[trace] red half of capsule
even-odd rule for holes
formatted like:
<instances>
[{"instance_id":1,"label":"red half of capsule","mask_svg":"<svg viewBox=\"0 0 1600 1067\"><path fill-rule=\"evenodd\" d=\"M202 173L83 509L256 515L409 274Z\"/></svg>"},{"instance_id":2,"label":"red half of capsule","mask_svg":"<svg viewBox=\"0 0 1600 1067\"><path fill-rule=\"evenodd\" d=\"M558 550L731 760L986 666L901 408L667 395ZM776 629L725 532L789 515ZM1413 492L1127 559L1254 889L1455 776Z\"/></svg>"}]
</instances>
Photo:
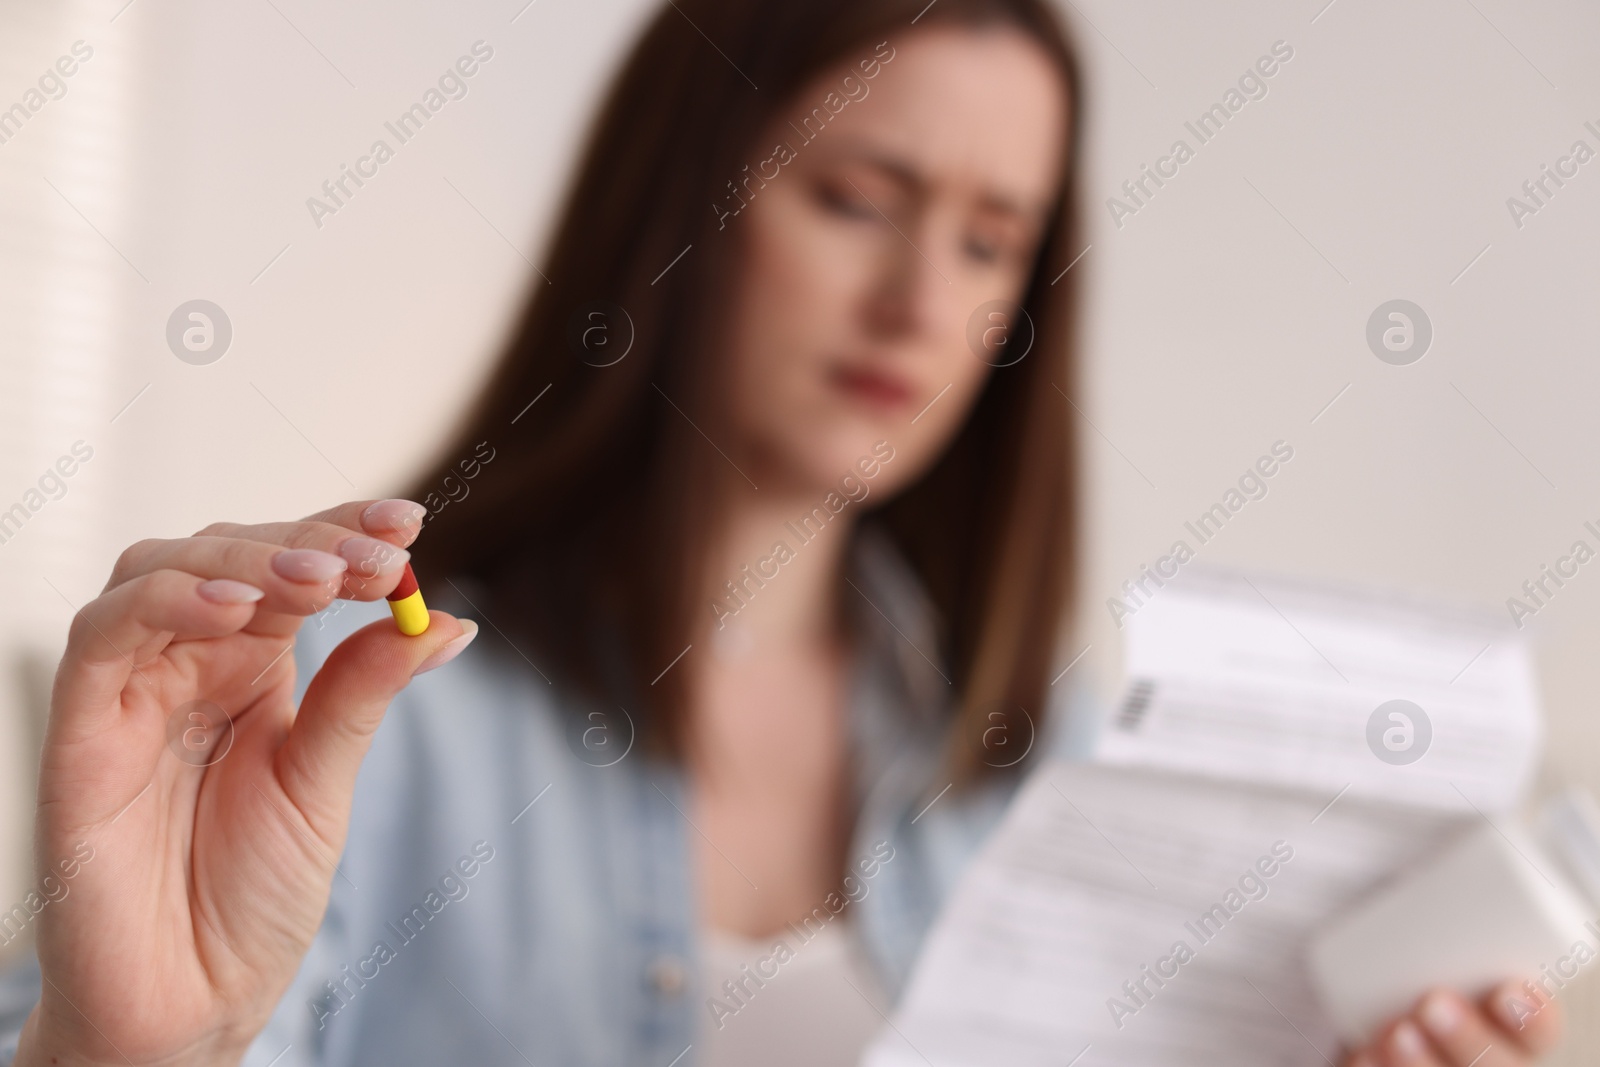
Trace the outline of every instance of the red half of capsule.
<instances>
[{"instance_id":1,"label":"red half of capsule","mask_svg":"<svg viewBox=\"0 0 1600 1067\"><path fill-rule=\"evenodd\" d=\"M417 592L419 587L410 563L406 562L400 581L394 590L385 597L387 601L399 601Z\"/></svg>"}]
</instances>

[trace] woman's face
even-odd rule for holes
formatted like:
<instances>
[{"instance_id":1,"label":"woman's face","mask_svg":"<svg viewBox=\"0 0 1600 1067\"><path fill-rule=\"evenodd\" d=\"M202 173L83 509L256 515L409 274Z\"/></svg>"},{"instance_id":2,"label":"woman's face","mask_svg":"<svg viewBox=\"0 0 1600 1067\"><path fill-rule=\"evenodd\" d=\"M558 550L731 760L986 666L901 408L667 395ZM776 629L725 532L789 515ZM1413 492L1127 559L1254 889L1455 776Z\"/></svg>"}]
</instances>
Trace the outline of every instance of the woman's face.
<instances>
[{"instance_id":1,"label":"woman's face","mask_svg":"<svg viewBox=\"0 0 1600 1067\"><path fill-rule=\"evenodd\" d=\"M1016 30L934 27L873 47L810 82L749 154L749 168L735 176L740 199L729 192L722 225L737 232L742 257L731 321L733 418L740 465L758 484L803 491L835 485L883 440L894 453L869 481L871 491L893 491L920 476L958 430L991 369L968 343L968 322L987 301L1020 299L1061 177L1066 116L1061 79L1044 50Z\"/></svg>"}]
</instances>

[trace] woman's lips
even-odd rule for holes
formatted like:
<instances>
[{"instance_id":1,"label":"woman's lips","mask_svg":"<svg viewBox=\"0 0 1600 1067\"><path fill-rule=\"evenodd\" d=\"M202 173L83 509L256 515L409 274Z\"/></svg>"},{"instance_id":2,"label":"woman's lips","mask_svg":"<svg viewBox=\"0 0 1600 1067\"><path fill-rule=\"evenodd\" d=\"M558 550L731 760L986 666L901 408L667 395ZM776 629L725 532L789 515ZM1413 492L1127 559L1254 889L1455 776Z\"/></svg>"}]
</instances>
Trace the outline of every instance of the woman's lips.
<instances>
[{"instance_id":1,"label":"woman's lips","mask_svg":"<svg viewBox=\"0 0 1600 1067\"><path fill-rule=\"evenodd\" d=\"M897 377L880 372L861 368L834 367L831 378L834 385L846 393L880 408L897 408L909 405L914 398L914 391L908 383Z\"/></svg>"}]
</instances>

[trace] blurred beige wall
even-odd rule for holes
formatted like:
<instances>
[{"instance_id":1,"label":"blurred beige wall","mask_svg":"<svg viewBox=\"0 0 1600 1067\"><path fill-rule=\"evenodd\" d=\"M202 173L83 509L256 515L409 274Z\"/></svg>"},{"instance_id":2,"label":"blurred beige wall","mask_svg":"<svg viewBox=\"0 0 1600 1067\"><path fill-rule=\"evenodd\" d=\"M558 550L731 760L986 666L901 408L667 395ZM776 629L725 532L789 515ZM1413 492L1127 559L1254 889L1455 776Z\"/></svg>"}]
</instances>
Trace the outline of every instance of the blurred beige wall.
<instances>
[{"instance_id":1,"label":"blurred beige wall","mask_svg":"<svg viewBox=\"0 0 1600 1067\"><path fill-rule=\"evenodd\" d=\"M1084 442L1088 495L1086 572L1073 653L1110 693L1121 653L1106 601L1281 439L1294 457L1200 554L1205 560L1386 585L1498 606L1600 523L1599 469L1588 439L1600 378L1591 332L1600 273L1600 159L1585 163L1518 220L1506 203L1583 140L1600 152L1600 10L1579 0L1379 3L1374 0L1189 4L1079 0L1068 6L1091 88L1083 165L1089 221L1083 379L1061 410ZM97 594L119 547L142 537L183 535L214 519L267 520L396 489L436 445L481 378L531 277L580 133L605 77L651 4L642 1L466 3L146 0L23 0L0 8L0 109L18 101L81 40L93 53L0 149L0 510L12 505L79 440L94 454L0 551L4 677L0 696L0 889L9 900L24 886L30 701L15 664L25 655L53 662L74 607ZM1548 783L1600 780L1593 716L1600 563L1584 567L1532 619L1549 719ZM305 204L479 40L493 51L453 99L335 214L315 220ZM229 350L208 366L180 362L165 339L173 310L196 298L221 306L233 328ZM1365 339L1369 316L1394 298L1418 304L1433 326L1427 354L1407 366L1380 361ZM1279 42L1283 59L1205 144L1189 128ZM1580 1021L1577 1047L1600 1048L1600 1030ZM1194 150L1182 164L1159 162L1181 138ZM1169 170L1159 189L1141 167Z\"/></svg>"}]
</instances>

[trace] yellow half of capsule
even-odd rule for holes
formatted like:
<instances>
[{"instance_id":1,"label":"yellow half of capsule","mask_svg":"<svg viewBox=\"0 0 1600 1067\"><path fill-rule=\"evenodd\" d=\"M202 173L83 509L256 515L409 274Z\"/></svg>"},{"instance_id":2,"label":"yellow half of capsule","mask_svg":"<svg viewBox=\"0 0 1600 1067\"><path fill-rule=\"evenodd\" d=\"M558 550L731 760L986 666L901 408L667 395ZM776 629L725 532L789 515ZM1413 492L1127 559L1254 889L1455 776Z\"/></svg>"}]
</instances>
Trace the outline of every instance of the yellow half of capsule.
<instances>
[{"instance_id":1,"label":"yellow half of capsule","mask_svg":"<svg viewBox=\"0 0 1600 1067\"><path fill-rule=\"evenodd\" d=\"M429 626L429 613L419 589L411 594L399 600L389 602L390 608L400 631L409 636L416 636L425 632Z\"/></svg>"}]
</instances>

